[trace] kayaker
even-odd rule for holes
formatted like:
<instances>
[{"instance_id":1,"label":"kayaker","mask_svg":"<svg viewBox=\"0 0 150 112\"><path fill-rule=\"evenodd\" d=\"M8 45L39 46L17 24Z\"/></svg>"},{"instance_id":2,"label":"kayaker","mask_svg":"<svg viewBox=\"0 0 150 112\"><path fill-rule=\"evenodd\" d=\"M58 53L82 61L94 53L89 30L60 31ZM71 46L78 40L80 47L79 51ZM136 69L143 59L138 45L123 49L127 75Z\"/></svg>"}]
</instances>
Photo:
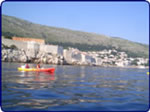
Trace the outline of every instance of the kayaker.
<instances>
[{"instance_id":1,"label":"kayaker","mask_svg":"<svg viewBox=\"0 0 150 112\"><path fill-rule=\"evenodd\" d=\"M25 68L30 68L28 64L25 64Z\"/></svg>"},{"instance_id":2,"label":"kayaker","mask_svg":"<svg viewBox=\"0 0 150 112\"><path fill-rule=\"evenodd\" d=\"M40 68L40 64L37 64L36 68L37 67L38 70Z\"/></svg>"}]
</instances>

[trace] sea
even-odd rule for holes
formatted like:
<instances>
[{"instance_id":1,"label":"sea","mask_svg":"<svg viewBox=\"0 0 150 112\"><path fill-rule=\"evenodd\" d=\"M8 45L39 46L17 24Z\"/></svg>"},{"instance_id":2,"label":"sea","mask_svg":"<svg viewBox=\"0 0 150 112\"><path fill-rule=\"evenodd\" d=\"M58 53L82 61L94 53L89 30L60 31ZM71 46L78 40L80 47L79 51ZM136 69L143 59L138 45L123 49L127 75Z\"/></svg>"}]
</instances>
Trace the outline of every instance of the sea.
<instances>
[{"instance_id":1,"label":"sea","mask_svg":"<svg viewBox=\"0 0 150 112\"><path fill-rule=\"evenodd\" d=\"M1 109L4 111L147 111L149 108L149 75L145 74L150 70L148 69L129 68L109 67L83 66L62 65L40 64L44 68L48 68L55 67L55 73L53 74L45 72L22 72L17 70L18 66L19 67L25 64L23 63L14 63L2 62L1 89L2 87L1 98ZM30 67L35 67L37 64L29 64Z\"/></svg>"}]
</instances>

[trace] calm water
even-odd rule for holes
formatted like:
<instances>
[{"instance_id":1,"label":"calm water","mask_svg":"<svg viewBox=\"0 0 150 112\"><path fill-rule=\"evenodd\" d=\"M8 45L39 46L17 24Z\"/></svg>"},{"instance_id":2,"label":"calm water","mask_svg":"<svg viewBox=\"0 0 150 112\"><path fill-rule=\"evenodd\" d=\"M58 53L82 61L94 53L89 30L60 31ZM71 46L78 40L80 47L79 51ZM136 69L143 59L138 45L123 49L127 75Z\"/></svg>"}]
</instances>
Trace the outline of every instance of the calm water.
<instances>
[{"instance_id":1,"label":"calm water","mask_svg":"<svg viewBox=\"0 0 150 112\"><path fill-rule=\"evenodd\" d=\"M140 69L110 68L94 67L72 66L63 66L45 65L42 66L46 67L55 67L56 69L54 76L47 73L23 72L17 71L17 67L21 66L21 63L2 63L2 110L14 110L12 111L20 110L30 111L35 110L61 111L70 110L81 111L83 110L88 111L92 110L97 111L118 111L116 110L136 111L147 110L149 106L149 78L146 74L148 71L148 69Z\"/></svg>"}]
</instances>

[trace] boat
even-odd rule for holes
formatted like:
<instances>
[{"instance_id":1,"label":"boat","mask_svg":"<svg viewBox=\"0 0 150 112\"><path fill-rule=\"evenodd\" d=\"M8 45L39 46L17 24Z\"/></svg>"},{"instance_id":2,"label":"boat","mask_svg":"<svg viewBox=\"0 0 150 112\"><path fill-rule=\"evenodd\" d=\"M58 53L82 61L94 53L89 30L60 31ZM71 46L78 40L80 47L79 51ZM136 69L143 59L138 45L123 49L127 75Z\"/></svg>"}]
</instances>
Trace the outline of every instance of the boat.
<instances>
[{"instance_id":1,"label":"boat","mask_svg":"<svg viewBox=\"0 0 150 112\"><path fill-rule=\"evenodd\" d=\"M32 71L37 72L47 72L54 73L55 72L55 68L38 68L40 69L34 68L23 68L19 67L18 70L19 71L23 71L28 72Z\"/></svg>"}]
</instances>

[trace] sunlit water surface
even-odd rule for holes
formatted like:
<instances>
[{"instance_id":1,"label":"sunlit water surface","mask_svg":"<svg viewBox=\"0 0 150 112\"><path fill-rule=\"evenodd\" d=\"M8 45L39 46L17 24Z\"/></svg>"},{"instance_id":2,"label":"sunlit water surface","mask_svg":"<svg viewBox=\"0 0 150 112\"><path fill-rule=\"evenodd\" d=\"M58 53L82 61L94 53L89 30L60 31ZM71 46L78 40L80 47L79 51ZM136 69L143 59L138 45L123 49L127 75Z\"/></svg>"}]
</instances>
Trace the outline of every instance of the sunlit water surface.
<instances>
[{"instance_id":1,"label":"sunlit water surface","mask_svg":"<svg viewBox=\"0 0 150 112\"><path fill-rule=\"evenodd\" d=\"M47 73L27 72L23 72L17 71L17 67L21 66L21 63L2 63L2 109L6 111L6 110L19 111L35 110L62 111L70 110L77 111L93 111L91 110L98 111L123 111L121 110L128 111L143 111L148 109L149 103L149 77L146 73L148 69L124 68L93 67L85 66L63 66L47 65L43 65L43 67L55 67L56 70L54 75ZM34 67L36 65L32 64L30 66Z\"/></svg>"}]
</instances>

